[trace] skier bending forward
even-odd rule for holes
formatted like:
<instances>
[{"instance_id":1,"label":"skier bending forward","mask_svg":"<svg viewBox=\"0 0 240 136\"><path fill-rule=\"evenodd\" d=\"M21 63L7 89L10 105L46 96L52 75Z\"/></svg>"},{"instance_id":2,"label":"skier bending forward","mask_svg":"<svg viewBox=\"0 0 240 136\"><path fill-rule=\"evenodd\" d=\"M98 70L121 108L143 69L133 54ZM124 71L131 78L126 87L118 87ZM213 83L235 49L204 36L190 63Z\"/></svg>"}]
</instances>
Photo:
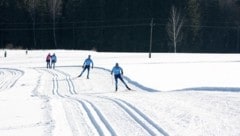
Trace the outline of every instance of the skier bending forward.
<instances>
[{"instance_id":1,"label":"skier bending forward","mask_svg":"<svg viewBox=\"0 0 240 136\"><path fill-rule=\"evenodd\" d=\"M122 77L123 73L123 69L120 67L118 63L116 63L116 64L112 69L111 74L114 74L115 82L115 91L119 90L118 89L118 79L120 79L124 85L125 85L128 90L131 90L125 82Z\"/></svg>"}]
</instances>

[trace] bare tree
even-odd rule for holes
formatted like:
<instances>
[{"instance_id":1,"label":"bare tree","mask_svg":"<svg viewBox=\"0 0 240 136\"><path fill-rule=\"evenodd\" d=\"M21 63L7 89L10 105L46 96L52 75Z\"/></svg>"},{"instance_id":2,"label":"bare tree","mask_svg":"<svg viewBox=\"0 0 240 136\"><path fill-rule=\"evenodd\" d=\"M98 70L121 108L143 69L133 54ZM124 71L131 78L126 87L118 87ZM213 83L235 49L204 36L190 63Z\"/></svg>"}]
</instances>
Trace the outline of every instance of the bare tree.
<instances>
[{"instance_id":1,"label":"bare tree","mask_svg":"<svg viewBox=\"0 0 240 136\"><path fill-rule=\"evenodd\" d=\"M182 40L183 36L182 32L181 32L184 21L184 19L174 6L171 9L169 20L167 24L167 32L171 41L173 42L174 50L175 54L177 51L177 43L178 43Z\"/></svg>"},{"instance_id":2,"label":"bare tree","mask_svg":"<svg viewBox=\"0 0 240 136\"><path fill-rule=\"evenodd\" d=\"M54 45L56 49L57 47L56 32L56 20L58 16L60 16L62 12L61 13L62 7L62 0L49 0L48 3L49 1L48 6L49 4L49 10L52 18L53 24L53 31Z\"/></svg>"}]
</instances>

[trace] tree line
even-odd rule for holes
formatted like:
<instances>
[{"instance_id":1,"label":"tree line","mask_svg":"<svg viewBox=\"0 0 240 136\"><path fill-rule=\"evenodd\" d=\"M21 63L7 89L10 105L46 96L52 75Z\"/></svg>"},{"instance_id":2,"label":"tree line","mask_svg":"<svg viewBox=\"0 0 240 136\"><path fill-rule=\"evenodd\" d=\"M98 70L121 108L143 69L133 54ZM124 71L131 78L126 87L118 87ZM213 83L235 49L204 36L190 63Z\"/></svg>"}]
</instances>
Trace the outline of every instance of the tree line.
<instances>
[{"instance_id":1,"label":"tree line","mask_svg":"<svg viewBox=\"0 0 240 136\"><path fill-rule=\"evenodd\" d=\"M240 0L146 0L0 0L0 48L17 48L40 49L91 49L99 51L114 51L145 52L149 50L150 42L152 46L151 49L154 52L224 52L233 53L240 52L239 46L240 30L239 23L240 19L239 12ZM175 26L178 31L174 31L174 23L177 19L176 17L181 18L180 25Z\"/></svg>"}]
</instances>

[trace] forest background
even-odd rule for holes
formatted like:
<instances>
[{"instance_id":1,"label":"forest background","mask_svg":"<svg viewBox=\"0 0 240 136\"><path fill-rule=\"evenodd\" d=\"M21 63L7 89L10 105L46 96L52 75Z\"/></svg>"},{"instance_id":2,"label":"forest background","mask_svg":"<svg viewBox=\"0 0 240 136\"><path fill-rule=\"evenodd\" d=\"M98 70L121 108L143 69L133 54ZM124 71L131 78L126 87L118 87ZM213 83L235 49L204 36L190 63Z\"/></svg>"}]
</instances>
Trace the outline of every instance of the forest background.
<instances>
[{"instance_id":1,"label":"forest background","mask_svg":"<svg viewBox=\"0 0 240 136\"><path fill-rule=\"evenodd\" d=\"M132 52L148 52L150 50L154 52L174 52L174 48L173 35L170 34L169 25L173 25L171 19L173 16L171 8L175 7L177 16L173 19L177 21L180 17L182 24L176 27L179 32L176 42L176 52L197 52L220 53L236 53L240 52L240 0L0 0L0 48L4 49L9 48L34 49L77 49L103 51Z\"/></svg>"}]
</instances>

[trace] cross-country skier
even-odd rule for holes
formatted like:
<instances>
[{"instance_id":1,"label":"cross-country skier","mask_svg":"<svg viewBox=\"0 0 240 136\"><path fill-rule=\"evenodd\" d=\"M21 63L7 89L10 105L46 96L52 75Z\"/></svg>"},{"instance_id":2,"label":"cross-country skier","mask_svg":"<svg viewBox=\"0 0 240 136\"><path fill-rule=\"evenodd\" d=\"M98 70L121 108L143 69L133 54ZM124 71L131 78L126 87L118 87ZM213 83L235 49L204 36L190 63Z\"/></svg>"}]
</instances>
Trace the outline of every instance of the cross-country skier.
<instances>
[{"instance_id":1,"label":"cross-country skier","mask_svg":"<svg viewBox=\"0 0 240 136\"><path fill-rule=\"evenodd\" d=\"M78 77L81 77L85 70L87 69L87 79L89 79L89 74L90 68L91 66L93 70L93 62L91 58L91 55L88 55L88 58L86 59L85 60L82 67L83 67L83 69L81 73Z\"/></svg>"},{"instance_id":2,"label":"cross-country skier","mask_svg":"<svg viewBox=\"0 0 240 136\"><path fill-rule=\"evenodd\" d=\"M124 85L125 85L128 90L131 90L125 82L122 77L123 73L123 69L120 67L118 63L116 63L116 65L112 68L111 75L114 74L115 82L115 91L119 90L118 89L118 79L120 79Z\"/></svg>"},{"instance_id":3,"label":"cross-country skier","mask_svg":"<svg viewBox=\"0 0 240 136\"><path fill-rule=\"evenodd\" d=\"M4 56L6 59L7 55L7 51L4 52Z\"/></svg>"},{"instance_id":4,"label":"cross-country skier","mask_svg":"<svg viewBox=\"0 0 240 136\"><path fill-rule=\"evenodd\" d=\"M51 63L51 54L49 52L46 58L47 68L51 68L50 61Z\"/></svg>"},{"instance_id":5,"label":"cross-country skier","mask_svg":"<svg viewBox=\"0 0 240 136\"><path fill-rule=\"evenodd\" d=\"M51 66L54 70L55 68L55 63L57 62L57 58L54 52L53 55L51 57Z\"/></svg>"}]
</instances>

